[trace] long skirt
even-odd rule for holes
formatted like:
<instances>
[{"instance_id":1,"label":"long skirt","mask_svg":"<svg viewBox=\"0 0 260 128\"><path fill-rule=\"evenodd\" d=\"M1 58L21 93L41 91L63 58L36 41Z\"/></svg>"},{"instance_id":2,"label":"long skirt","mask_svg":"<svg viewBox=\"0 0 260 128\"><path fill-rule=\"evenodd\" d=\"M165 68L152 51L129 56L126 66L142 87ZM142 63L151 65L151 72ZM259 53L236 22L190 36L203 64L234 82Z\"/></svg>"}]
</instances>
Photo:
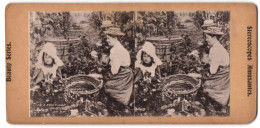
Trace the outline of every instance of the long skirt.
<instances>
[{"instance_id":1,"label":"long skirt","mask_svg":"<svg viewBox=\"0 0 260 128\"><path fill-rule=\"evenodd\" d=\"M105 89L105 91L110 97L115 99L118 102L124 105L128 105L130 98L130 97L132 93L134 80L134 76L131 68L129 67L121 67L118 73L118 74L112 76L108 79L106 80L104 85Z\"/></svg>"},{"instance_id":2,"label":"long skirt","mask_svg":"<svg viewBox=\"0 0 260 128\"><path fill-rule=\"evenodd\" d=\"M214 74L205 81L204 86L203 92L205 92L210 97L220 104L224 106L228 104L229 99L230 95L230 80L229 71L229 67L220 67L216 74Z\"/></svg>"}]
</instances>

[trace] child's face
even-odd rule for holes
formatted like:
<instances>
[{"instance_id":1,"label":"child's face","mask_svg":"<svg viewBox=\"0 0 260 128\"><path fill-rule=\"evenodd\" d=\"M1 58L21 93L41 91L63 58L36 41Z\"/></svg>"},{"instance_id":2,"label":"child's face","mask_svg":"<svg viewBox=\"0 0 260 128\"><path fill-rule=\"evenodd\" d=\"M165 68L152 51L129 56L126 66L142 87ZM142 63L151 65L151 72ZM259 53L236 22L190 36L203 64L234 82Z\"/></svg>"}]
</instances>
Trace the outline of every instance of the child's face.
<instances>
[{"instance_id":1,"label":"child's face","mask_svg":"<svg viewBox=\"0 0 260 128\"><path fill-rule=\"evenodd\" d=\"M152 57L148 54L144 52L143 55L143 59L144 63L148 64L151 63L152 59Z\"/></svg>"},{"instance_id":2,"label":"child's face","mask_svg":"<svg viewBox=\"0 0 260 128\"><path fill-rule=\"evenodd\" d=\"M44 63L50 65L53 63L53 58L46 53L44 55Z\"/></svg>"}]
</instances>

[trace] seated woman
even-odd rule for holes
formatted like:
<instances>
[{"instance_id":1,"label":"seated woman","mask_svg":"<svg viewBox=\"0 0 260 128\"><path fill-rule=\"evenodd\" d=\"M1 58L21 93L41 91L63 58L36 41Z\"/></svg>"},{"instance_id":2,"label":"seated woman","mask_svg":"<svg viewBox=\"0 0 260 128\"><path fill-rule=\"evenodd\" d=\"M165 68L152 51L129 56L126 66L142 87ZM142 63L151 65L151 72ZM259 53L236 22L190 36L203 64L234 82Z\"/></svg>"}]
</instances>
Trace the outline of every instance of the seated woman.
<instances>
[{"instance_id":1,"label":"seated woman","mask_svg":"<svg viewBox=\"0 0 260 128\"><path fill-rule=\"evenodd\" d=\"M52 83L58 81L62 78L62 76L60 68L63 64L63 63L59 58L57 55L57 51L54 45L50 43L46 43L43 47L43 48L39 54L38 58L36 65L36 70L35 68L34 74L32 78L33 83L39 87L45 87L47 88L46 92L48 92L48 93L53 90Z\"/></svg>"},{"instance_id":2,"label":"seated woman","mask_svg":"<svg viewBox=\"0 0 260 128\"><path fill-rule=\"evenodd\" d=\"M230 84L229 71L230 73L229 66L229 54L226 49L222 46L218 40L218 36L222 34L221 32L217 32L205 31L206 37L206 42L207 40L209 50L200 50L202 51L201 56L201 62L209 65L207 75L204 77L205 81L203 84L202 92L208 96L209 98L206 103L206 107L209 107L208 103L212 102L218 106L218 111L219 109L222 113L226 113L229 102L230 92Z\"/></svg>"},{"instance_id":3,"label":"seated woman","mask_svg":"<svg viewBox=\"0 0 260 128\"><path fill-rule=\"evenodd\" d=\"M158 81L161 77L161 75L159 65L163 65L162 64L161 60L157 57L156 52L156 50L153 44L149 42L145 42L142 47L138 52L136 58L137 59L135 63L136 73L136 77L135 82L139 81L141 79L150 83L153 81Z\"/></svg>"},{"instance_id":4,"label":"seated woman","mask_svg":"<svg viewBox=\"0 0 260 128\"><path fill-rule=\"evenodd\" d=\"M116 36L121 36L122 33L119 31L112 32L108 31L106 31L108 44L111 48L107 57L103 57L103 61L104 59L106 64L107 62L110 67L109 71L104 76L104 90L107 95L107 105L106 105L110 116L113 115L124 115L128 113L128 109L127 108L129 103L130 97L132 93L134 76L133 73L132 69L129 67L131 63L130 59L130 55L128 51L124 48L117 38Z\"/></svg>"}]
</instances>

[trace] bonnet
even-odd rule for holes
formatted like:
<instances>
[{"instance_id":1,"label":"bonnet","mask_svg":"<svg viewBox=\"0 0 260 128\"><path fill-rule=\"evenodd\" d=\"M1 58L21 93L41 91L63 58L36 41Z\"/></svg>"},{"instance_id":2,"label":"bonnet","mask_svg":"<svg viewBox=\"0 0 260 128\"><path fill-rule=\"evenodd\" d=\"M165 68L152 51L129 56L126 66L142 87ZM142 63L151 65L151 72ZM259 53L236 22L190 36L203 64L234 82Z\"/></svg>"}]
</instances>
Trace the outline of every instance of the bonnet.
<instances>
[{"instance_id":1,"label":"bonnet","mask_svg":"<svg viewBox=\"0 0 260 128\"><path fill-rule=\"evenodd\" d=\"M59 57L57 55L57 51L55 45L50 43L46 43L43 47L39 54L39 56L37 58L36 68L38 69L42 69L45 75L48 73L49 73L53 74L54 78L56 75L56 71L58 68L58 67L63 65L63 63ZM45 53L52 57L53 58L55 63L54 64L52 68L48 68L44 66L44 63L42 57L43 59L43 53Z\"/></svg>"},{"instance_id":2,"label":"bonnet","mask_svg":"<svg viewBox=\"0 0 260 128\"><path fill-rule=\"evenodd\" d=\"M144 73L145 68L144 70L145 67L142 64L142 58L141 60L142 52L144 52L150 55L153 59L155 63L155 65L154 63L155 68L148 71L151 72L151 76L154 76L155 74L155 69L158 65L162 65L162 61L160 59L156 54L156 49L152 43L151 42L147 42L147 40L142 47L138 52L136 57L137 59L135 63L135 67L140 68L141 68L141 69ZM146 70L148 70L147 68Z\"/></svg>"}]
</instances>

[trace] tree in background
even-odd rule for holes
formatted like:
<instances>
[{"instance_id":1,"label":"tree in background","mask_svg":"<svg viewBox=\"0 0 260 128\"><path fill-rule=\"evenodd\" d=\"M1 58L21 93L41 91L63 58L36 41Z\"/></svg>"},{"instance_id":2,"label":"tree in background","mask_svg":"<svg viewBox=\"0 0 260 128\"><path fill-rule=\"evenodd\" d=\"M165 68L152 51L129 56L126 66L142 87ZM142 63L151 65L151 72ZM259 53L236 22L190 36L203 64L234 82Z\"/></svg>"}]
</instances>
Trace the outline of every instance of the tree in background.
<instances>
[{"instance_id":1,"label":"tree in background","mask_svg":"<svg viewBox=\"0 0 260 128\"><path fill-rule=\"evenodd\" d=\"M38 15L41 25L42 28L35 28L35 33L41 32L40 33L41 35L48 34L45 36L49 36L52 35L58 37L62 37L66 38L66 33L70 30L71 26L70 13L68 12L37 12L36 14ZM39 31L39 29L41 30L43 31ZM49 33L47 32L50 31Z\"/></svg>"},{"instance_id":2,"label":"tree in background","mask_svg":"<svg viewBox=\"0 0 260 128\"><path fill-rule=\"evenodd\" d=\"M230 19L230 12L228 11L219 11L217 12L216 13L216 22L221 22L227 24L229 23Z\"/></svg>"},{"instance_id":3,"label":"tree in background","mask_svg":"<svg viewBox=\"0 0 260 128\"><path fill-rule=\"evenodd\" d=\"M90 25L94 27L95 29L100 30L101 29L102 21L101 12L92 12L90 17L92 17L88 20L90 21Z\"/></svg>"},{"instance_id":4,"label":"tree in background","mask_svg":"<svg viewBox=\"0 0 260 128\"><path fill-rule=\"evenodd\" d=\"M201 29L202 24L203 25L205 18L205 11L196 11L193 17L193 21L195 26L199 29Z\"/></svg>"},{"instance_id":5,"label":"tree in background","mask_svg":"<svg viewBox=\"0 0 260 128\"><path fill-rule=\"evenodd\" d=\"M158 12L140 12L140 13L142 16L143 26L145 27L148 34L148 36L166 36L166 37L171 34L173 30L176 26L175 25L175 18L176 18L173 11L166 12L162 11Z\"/></svg>"},{"instance_id":6,"label":"tree in background","mask_svg":"<svg viewBox=\"0 0 260 128\"><path fill-rule=\"evenodd\" d=\"M170 12L166 12L167 16L167 24L168 32L171 33L172 33L172 32L175 27L175 19L174 21L175 17L174 12L172 11L168 11Z\"/></svg>"},{"instance_id":7,"label":"tree in background","mask_svg":"<svg viewBox=\"0 0 260 128\"><path fill-rule=\"evenodd\" d=\"M227 50L229 53L230 48L230 33L229 35L230 28L229 24L230 20L230 12L228 11L218 11L216 14L216 21L219 25L219 26L222 30L220 31L224 32L224 34L222 37L221 35L220 42Z\"/></svg>"}]
</instances>

